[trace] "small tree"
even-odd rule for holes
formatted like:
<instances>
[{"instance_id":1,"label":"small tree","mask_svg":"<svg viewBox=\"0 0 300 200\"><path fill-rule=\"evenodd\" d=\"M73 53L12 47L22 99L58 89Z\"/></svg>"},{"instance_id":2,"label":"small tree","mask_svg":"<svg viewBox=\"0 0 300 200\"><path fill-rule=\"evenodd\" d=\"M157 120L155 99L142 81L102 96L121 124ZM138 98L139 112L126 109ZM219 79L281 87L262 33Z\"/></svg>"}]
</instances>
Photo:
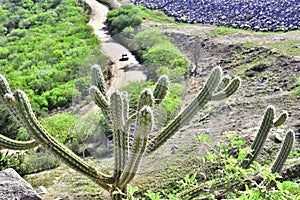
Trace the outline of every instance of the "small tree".
<instances>
[{"instance_id":1,"label":"small tree","mask_svg":"<svg viewBox=\"0 0 300 200\"><path fill-rule=\"evenodd\" d=\"M207 52L205 49L205 45L201 40L200 42L200 38L196 38L189 46L188 52L189 50L188 56L190 60L191 64L190 74L191 76L195 75L195 76L199 74L201 69L200 68L203 62L207 56Z\"/></svg>"}]
</instances>

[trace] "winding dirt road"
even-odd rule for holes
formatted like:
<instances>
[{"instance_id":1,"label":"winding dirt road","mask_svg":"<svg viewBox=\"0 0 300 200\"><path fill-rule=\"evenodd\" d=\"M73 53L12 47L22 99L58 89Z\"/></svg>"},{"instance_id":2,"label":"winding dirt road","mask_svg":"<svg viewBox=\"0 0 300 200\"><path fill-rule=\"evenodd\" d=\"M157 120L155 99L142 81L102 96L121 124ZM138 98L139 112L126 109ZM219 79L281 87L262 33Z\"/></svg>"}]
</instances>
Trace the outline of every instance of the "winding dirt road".
<instances>
[{"instance_id":1,"label":"winding dirt road","mask_svg":"<svg viewBox=\"0 0 300 200\"><path fill-rule=\"evenodd\" d=\"M146 75L141 71L129 70L125 72L123 68L130 64L138 64L138 62L132 54L123 46L118 43L114 42L110 36L105 29L105 24L106 18L108 11L109 11L107 7L101 4L95 0L84 0L92 9L92 14L90 20L88 24L94 28L94 32L99 38L102 42L101 47L102 45L102 51L114 64L112 65L113 73L113 79L111 82L111 87L109 91L115 90L127 85L129 81L146 80ZM119 61L123 52L127 54L129 59L126 61Z\"/></svg>"}]
</instances>

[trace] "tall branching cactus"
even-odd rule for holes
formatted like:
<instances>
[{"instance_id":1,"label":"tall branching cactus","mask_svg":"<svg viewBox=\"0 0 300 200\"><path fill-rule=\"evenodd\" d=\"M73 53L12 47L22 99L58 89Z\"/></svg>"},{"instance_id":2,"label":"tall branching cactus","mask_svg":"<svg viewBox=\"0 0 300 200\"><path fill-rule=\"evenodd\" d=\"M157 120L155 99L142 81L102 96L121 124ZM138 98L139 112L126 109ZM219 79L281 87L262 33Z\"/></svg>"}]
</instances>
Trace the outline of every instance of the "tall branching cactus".
<instances>
[{"instance_id":1,"label":"tall branching cactus","mask_svg":"<svg viewBox=\"0 0 300 200\"><path fill-rule=\"evenodd\" d=\"M92 80L92 85L90 88L90 94L96 104L101 110L108 124L113 131L115 165L114 163L114 171L111 175L100 172L72 152L62 144L61 144L45 130L35 116L33 112L27 96L23 91L19 90L12 92L5 77L0 75L0 102L5 105L17 119L36 140L24 142L16 141L4 137L0 137L0 146L12 149L22 149L31 148L39 144L44 146L72 168L85 175L111 193L111 198L117 200L126 197L126 188L128 183L133 179L136 174L144 154L153 152L161 146L183 126L187 124L204 105L210 101L224 99L234 94L240 85L240 78L231 79L227 76L223 77L222 69L219 67L214 68L208 79L202 89L191 103L184 109L174 119L155 135L155 137L148 141L148 136L152 129L154 119L152 114L154 106L162 102L166 95L169 87L169 81L166 76L162 76L157 83L153 93L150 89L145 89L140 95L140 99L138 103L137 110L133 113L129 113L129 103L127 93L116 91L109 96L105 87L105 83L101 69L98 65L94 65L91 70ZM131 146L129 144L129 125L134 124L134 140Z\"/></svg>"}]
</instances>

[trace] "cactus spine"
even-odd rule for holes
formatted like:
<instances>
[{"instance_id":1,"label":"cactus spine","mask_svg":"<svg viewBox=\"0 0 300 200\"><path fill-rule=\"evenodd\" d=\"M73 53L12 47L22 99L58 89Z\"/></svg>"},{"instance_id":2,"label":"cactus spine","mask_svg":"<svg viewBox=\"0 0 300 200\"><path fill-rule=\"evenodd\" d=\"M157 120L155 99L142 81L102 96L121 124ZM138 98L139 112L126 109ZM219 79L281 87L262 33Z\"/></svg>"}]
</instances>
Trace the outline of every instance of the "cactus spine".
<instances>
[{"instance_id":1,"label":"cactus spine","mask_svg":"<svg viewBox=\"0 0 300 200\"><path fill-rule=\"evenodd\" d=\"M271 172L274 173L279 173L281 170L286 160L292 149L295 139L295 135L293 131L289 129L285 137L284 142L281 148L279 153L276 158L273 164L272 163Z\"/></svg>"},{"instance_id":2,"label":"cactus spine","mask_svg":"<svg viewBox=\"0 0 300 200\"><path fill-rule=\"evenodd\" d=\"M238 88L240 84L240 79L236 78L232 80L222 76L222 71L220 67L215 68L211 74L204 87L190 105L186 108L172 121L152 139L148 142L148 136L152 129L154 119L152 110L154 106L162 102L166 95L169 87L169 81L166 76L162 76L157 83L153 94L151 90L146 89L141 93L136 112L129 117L129 104L127 94L123 92L113 92L109 97L106 90L104 78L101 69L98 65L93 65L91 70L92 80L92 85L89 91L94 101L100 108L108 124L113 131L115 164L114 173L110 176L98 171L76 155L50 135L42 126L35 116L25 92L18 90L12 93L4 76L0 75L0 99L9 109L12 113L16 113L18 120L35 139L40 144L44 146L60 158L72 168L92 179L92 180L111 193L112 199L120 200L126 196L126 185L133 179L136 174L143 156L146 152L150 153L157 149L173 135L197 113L199 109L211 100L223 99L228 97L234 93ZM23 143L0 137L0 146L12 148L23 148ZM133 123L135 119L134 139L133 144L129 149L128 139L129 125ZM26 147L36 145L35 141L28 141ZM217 90L221 82L223 82L223 88Z\"/></svg>"},{"instance_id":3,"label":"cactus spine","mask_svg":"<svg viewBox=\"0 0 300 200\"><path fill-rule=\"evenodd\" d=\"M269 106L266 111L264 115L264 117L258 132L251 146L252 152L249 154L247 154L244 160L241 164L241 166L245 168L249 168L250 166L257 157L259 154L266 140L269 133L269 132L273 126L277 127L277 126L282 124L286 121L287 117L287 113L285 112L282 113L274 123L274 115L275 111L273 106Z\"/></svg>"}]
</instances>

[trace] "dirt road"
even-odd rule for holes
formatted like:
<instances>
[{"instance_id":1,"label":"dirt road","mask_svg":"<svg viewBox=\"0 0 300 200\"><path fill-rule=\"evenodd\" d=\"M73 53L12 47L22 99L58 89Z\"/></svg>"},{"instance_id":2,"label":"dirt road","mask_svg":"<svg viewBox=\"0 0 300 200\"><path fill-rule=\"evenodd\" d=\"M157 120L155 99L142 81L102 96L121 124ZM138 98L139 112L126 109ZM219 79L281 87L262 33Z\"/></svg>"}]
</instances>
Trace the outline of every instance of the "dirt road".
<instances>
[{"instance_id":1,"label":"dirt road","mask_svg":"<svg viewBox=\"0 0 300 200\"><path fill-rule=\"evenodd\" d=\"M94 28L94 32L99 38L102 42L101 47L102 45L102 51L114 64L112 65L113 73L113 79L111 82L111 88L108 90L112 91L120 88L127 85L129 81L146 80L146 75L142 71L128 70L124 71L124 67L130 64L138 64L138 62L132 54L123 46L118 43L114 42L113 40L105 29L105 24L106 16L109 11L107 7L101 4L95 0L84 0L92 9L92 14L90 20L88 24ZM127 53L129 59L126 61L119 61L123 53Z\"/></svg>"}]
</instances>

